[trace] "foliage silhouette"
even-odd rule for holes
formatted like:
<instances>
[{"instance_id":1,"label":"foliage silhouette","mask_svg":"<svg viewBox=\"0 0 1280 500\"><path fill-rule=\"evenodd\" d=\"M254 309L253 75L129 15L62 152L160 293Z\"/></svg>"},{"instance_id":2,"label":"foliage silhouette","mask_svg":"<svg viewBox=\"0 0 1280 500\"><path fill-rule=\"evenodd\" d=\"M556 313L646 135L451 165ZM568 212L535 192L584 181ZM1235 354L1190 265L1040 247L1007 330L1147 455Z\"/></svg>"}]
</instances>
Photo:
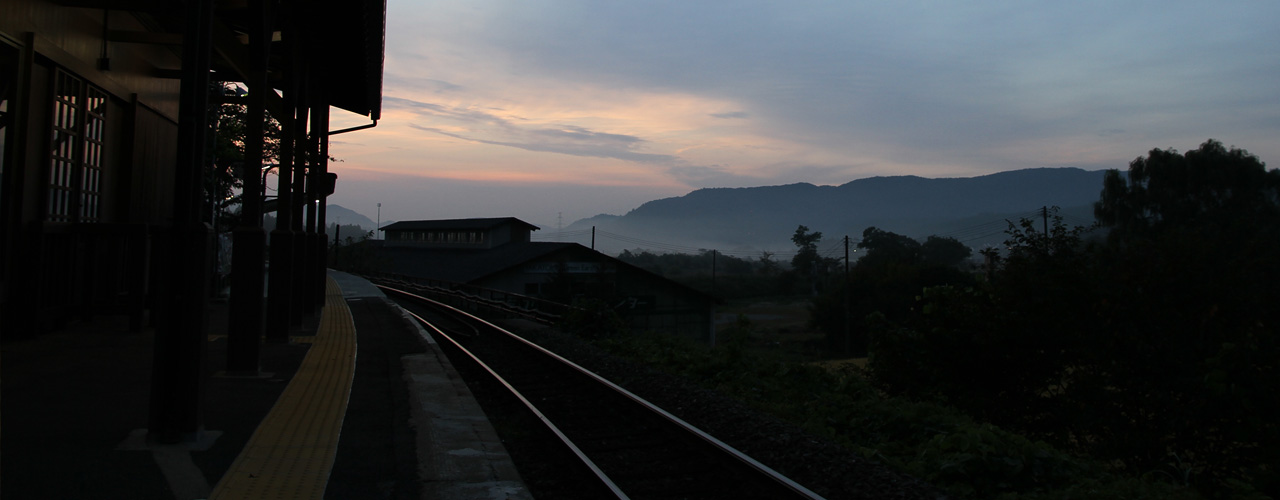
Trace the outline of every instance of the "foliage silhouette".
<instances>
[{"instance_id":1,"label":"foliage silhouette","mask_svg":"<svg viewBox=\"0 0 1280 500\"><path fill-rule=\"evenodd\" d=\"M1009 228L1005 254L995 259L988 279L971 287L926 288L907 314L883 314L873 330L870 366L876 384L889 392L953 404L978 417L1117 464L1124 469L1159 476L1214 497L1280 492L1280 401L1266 395L1280 391L1280 351L1274 329L1280 322L1280 261L1280 176L1251 154L1211 140L1184 155L1161 149L1131 163L1127 179L1117 171L1107 173L1096 211L1102 227L1110 231L1105 241L1084 241L1084 227L1067 227L1056 214L1050 232L1037 231L1037 220L1023 219Z\"/></svg>"}]
</instances>

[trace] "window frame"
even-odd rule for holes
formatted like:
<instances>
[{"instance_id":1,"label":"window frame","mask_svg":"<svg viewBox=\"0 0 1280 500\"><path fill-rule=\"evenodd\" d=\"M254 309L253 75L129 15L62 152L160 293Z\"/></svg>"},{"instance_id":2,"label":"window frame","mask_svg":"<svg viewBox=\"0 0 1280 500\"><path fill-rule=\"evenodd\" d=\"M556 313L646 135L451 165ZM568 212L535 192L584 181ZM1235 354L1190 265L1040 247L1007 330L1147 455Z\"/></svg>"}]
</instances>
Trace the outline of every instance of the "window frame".
<instances>
[{"instance_id":1,"label":"window frame","mask_svg":"<svg viewBox=\"0 0 1280 500\"><path fill-rule=\"evenodd\" d=\"M44 219L49 222L76 223L95 223L101 221L102 197L107 129L107 108L112 98L105 90L60 67L55 67L52 75L50 101L50 145L46 165Z\"/></svg>"}]
</instances>

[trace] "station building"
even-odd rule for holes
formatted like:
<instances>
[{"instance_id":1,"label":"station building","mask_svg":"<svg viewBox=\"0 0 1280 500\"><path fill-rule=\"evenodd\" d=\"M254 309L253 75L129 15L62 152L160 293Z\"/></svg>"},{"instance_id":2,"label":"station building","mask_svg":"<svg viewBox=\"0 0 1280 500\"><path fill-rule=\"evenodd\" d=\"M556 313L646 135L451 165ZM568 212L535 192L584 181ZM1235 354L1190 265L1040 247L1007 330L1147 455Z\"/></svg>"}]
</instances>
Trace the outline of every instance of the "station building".
<instances>
[{"instance_id":1,"label":"station building","mask_svg":"<svg viewBox=\"0 0 1280 500\"><path fill-rule=\"evenodd\" d=\"M444 284L459 284L563 303L579 302L584 299L604 300L636 331L655 331L676 334L707 342L713 338L714 297L576 243L531 241L531 235L538 227L513 217L437 220L400 221L383 227L385 234L376 264L381 272L401 275L420 280L436 280Z\"/></svg>"},{"instance_id":2,"label":"station building","mask_svg":"<svg viewBox=\"0 0 1280 500\"><path fill-rule=\"evenodd\" d=\"M330 130L330 111L354 114L374 126L380 117L386 0L4 0L0 8L0 337L32 336L99 314L128 314L136 327L155 326L151 430L167 442L188 437L200 428L200 388L204 370L204 346L209 333L229 334L230 371L256 372L262 335L283 337L323 300L325 238L324 201L336 182L326 163L328 136L349 130ZM279 156L266 158L264 120L248 120L244 140L242 227L235 228L229 332L207 332L213 240L205 184L212 109L223 102L244 105L250 118L270 116L280 124ZM279 174L276 228L262 228L262 172L270 162ZM247 90L247 94L229 97L210 91L231 82ZM272 233L269 295L263 298L269 229Z\"/></svg>"}]
</instances>

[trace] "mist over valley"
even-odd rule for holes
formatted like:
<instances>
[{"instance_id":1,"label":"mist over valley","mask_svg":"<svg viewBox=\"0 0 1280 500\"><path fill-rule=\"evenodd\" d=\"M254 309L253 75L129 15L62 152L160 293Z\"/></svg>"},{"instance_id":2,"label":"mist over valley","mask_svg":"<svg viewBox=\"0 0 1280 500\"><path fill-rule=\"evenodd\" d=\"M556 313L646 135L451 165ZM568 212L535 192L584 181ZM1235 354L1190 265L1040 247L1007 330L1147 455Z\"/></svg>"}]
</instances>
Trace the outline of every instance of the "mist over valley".
<instances>
[{"instance_id":1,"label":"mist over valley","mask_svg":"<svg viewBox=\"0 0 1280 500\"><path fill-rule=\"evenodd\" d=\"M705 248L745 257L765 252L794 252L790 238L800 224L822 233L825 247L848 235L853 242L870 226L920 239L931 235L950 236L975 249L1003 243L1008 222L1024 217L1038 217L1042 207L1059 207L1066 224L1089 226L1093 220L1092 206L1102 189L1103 171L1090 171L1074 168L1032 168L967 178L926 178L915 176L874 177L852 181L838 186L819 186L806 183L745 188L712 188L695 190L683 196L649 201L621 216L604 214L576 221L562 228L544 227L533 236L538 241L571 241L590 246L594 227L595 249L614 256L624 250L644 249L653 252L694 252Z\"/></svg>"}]
</instances>

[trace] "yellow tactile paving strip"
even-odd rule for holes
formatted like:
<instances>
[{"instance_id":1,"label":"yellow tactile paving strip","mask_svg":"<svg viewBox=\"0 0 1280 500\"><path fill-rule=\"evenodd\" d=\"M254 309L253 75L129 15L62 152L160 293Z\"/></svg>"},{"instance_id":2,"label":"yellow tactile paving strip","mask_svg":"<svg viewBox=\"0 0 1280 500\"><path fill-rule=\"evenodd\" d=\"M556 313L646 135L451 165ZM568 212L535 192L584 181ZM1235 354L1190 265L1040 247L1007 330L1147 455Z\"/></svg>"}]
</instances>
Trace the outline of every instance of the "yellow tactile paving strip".
<instances>
[{"instance_id":1,"label":"yellow tactile paving strip","mask_svg":"<svg viewBox=\"0 0 1280 500\"><path fill-rule=\"evenodd\" d=\"M327 278L326 301L314 341L295 375L228 471L214 488L209 499L322 499L336 453L343 420L345 415L355 369L356 347L355 329L351 314L335 281Z\"/></svg>"}]
</instances>

